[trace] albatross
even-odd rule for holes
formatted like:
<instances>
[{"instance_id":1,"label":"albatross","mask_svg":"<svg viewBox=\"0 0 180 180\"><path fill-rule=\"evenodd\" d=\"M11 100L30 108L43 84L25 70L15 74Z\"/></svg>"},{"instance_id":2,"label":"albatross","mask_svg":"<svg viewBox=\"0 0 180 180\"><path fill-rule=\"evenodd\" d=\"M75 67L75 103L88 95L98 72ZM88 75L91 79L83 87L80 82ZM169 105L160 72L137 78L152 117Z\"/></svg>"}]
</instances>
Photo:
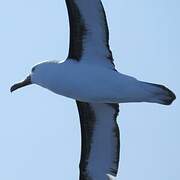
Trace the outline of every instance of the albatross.
<instances>
[{"instance_id":1,"label":"albatross","mask_svg":"<svg viewBox=\"0 0 180 180\"><path fill-rule=\"evenodd\" d=\"M117 122L117 118L119 111L119 103L141 102L156 103L166 105L170 105L176 98L175 94L165 86L157 84L144 82L140 81L133 77L118 72L115 68L114 61L109 44L109 32L105 12L101 0L65 0L69 16L70 36L69 51L68 56L65 61L61 62L57 61L48 61L35 65L26 79L13 85L10 90L12 92L22 87L32 84L36 84L49 90L57 94L65 96L76 100L79 113L81 129L81 157L79 166L80 170L79 180L112 180L117 176L119 161L120 143L119 130Z\"/></svg>"}]
</instances>

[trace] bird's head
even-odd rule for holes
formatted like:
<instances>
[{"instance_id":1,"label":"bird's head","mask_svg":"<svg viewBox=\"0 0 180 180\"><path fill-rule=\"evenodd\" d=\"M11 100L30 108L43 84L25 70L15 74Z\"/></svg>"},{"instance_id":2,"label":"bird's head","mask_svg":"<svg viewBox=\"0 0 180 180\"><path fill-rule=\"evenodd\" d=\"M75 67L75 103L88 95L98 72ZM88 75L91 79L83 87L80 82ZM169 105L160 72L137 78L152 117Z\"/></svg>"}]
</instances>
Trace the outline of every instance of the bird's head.
<instances>
[{"instance_id":1,"label":"bird's head","mask_svg":"<svg viewBox=\"0 0 180 180\"><path fill-rule=\"evenodd\" d=\"M36 65L31 69L31 73L25 78L25 80L19 82L13 85L10 89L11 93L12 92L18 89L32 84L36 84L44 86L43 85L43 83L49 78L50 78L48 74L49 74L48 72L52 71L53 73L54 68L54 64L58 64L57 63L56 61L46 61L48 62L44 62Z\"/></svg>"}]
</instances>

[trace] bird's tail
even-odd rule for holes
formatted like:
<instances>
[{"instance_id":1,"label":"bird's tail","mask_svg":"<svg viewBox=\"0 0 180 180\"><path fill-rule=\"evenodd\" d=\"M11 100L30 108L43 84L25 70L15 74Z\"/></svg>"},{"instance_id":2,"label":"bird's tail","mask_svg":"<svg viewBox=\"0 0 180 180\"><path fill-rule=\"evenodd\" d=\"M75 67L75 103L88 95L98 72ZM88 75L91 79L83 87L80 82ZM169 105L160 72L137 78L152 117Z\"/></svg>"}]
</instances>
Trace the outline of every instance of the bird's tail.
<instances>
[{"instance_id":1,"label":"bird's tail","mask_svg":"<svg viewBox=\"0 0 180 180\"><path fill-rule=\"evenodd\" d=\"M148 102L157 103L165 105L169 105L176 99L176 95L169 89L166 87L162 85L156 84L151 83L143 82L144 87L148 89L147 90L151 93L151 97L148 100Z\"/></svg>"}]
</instances>

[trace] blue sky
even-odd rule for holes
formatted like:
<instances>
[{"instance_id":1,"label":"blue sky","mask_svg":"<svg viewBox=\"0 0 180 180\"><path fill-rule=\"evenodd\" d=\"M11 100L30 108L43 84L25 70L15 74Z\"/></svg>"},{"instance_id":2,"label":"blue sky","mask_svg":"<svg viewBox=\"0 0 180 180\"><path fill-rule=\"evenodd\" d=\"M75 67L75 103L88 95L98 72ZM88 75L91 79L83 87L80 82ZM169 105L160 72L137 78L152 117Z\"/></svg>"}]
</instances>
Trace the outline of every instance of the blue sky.
<instances>
[{"instance_id":1,"label":"blue sky","mask_svg":"<svg viewBox=\"0 0 180 180\"><path fill-rule=\"evenodd\" d=\"M0 74L0 103L1 107L0 120L0 179L5 180L39 180L78 179L78 165L80 153L80 129L78 115L76 106L73 100L56 95L46 90L34 85L23 89L12 94L9 91L10 86L15 82L24 78L30 71L32 66L44 60L65 60L68 49L68 22L65 2L60 0L15 0L17 1L9 0L4 1L0 0L0 47L1 51L0 56L1 69ZM177 0L119 0L113 1L103 0L108 19L110 34L110 42L114 57L116 66L119 71L136 77L141 80L164 84L174 90L177 96L177 100L169 107L153 104L141 103L143 104L125 104L121 105L120 114L118 118L118 122L121 130L121 159L118 179L129 180L135 179L142 180L157 180L161 179L166 180L180 180L180 158L179 154L180 150L180 143L179 139L180 135L180 113L179 109L180 103L179 97L180 93L180 85L179 81L180 73L179 69L180 67L180 25L179 21L180 13L180 2Z\"/></svg>"}]
</instances>

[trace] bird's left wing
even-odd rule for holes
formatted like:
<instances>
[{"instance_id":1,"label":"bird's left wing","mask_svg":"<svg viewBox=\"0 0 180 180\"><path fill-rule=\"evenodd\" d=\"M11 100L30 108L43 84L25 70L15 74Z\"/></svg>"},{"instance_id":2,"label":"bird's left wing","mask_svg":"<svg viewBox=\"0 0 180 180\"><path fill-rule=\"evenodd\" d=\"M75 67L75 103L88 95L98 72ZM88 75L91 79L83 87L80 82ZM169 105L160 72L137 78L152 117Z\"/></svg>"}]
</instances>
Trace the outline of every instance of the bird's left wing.
<instances>
[{"instance_id":1,"label":"bird's left wing","mask_svg":"<svg viewBox=\"0 0 180 180\"><path fill-rule=\"evenodd\" d=\"M80 170L80 180L111 180L117 175L119 159L119 150L120 146L119 139L119 129L116 120L119 110L119 105L117 104L83 103L85 102L76 101L77 103L79 114L81 126L81 133L82 137L81 142L82 147L81 151Z\"/></svg>"}]
</instances>

